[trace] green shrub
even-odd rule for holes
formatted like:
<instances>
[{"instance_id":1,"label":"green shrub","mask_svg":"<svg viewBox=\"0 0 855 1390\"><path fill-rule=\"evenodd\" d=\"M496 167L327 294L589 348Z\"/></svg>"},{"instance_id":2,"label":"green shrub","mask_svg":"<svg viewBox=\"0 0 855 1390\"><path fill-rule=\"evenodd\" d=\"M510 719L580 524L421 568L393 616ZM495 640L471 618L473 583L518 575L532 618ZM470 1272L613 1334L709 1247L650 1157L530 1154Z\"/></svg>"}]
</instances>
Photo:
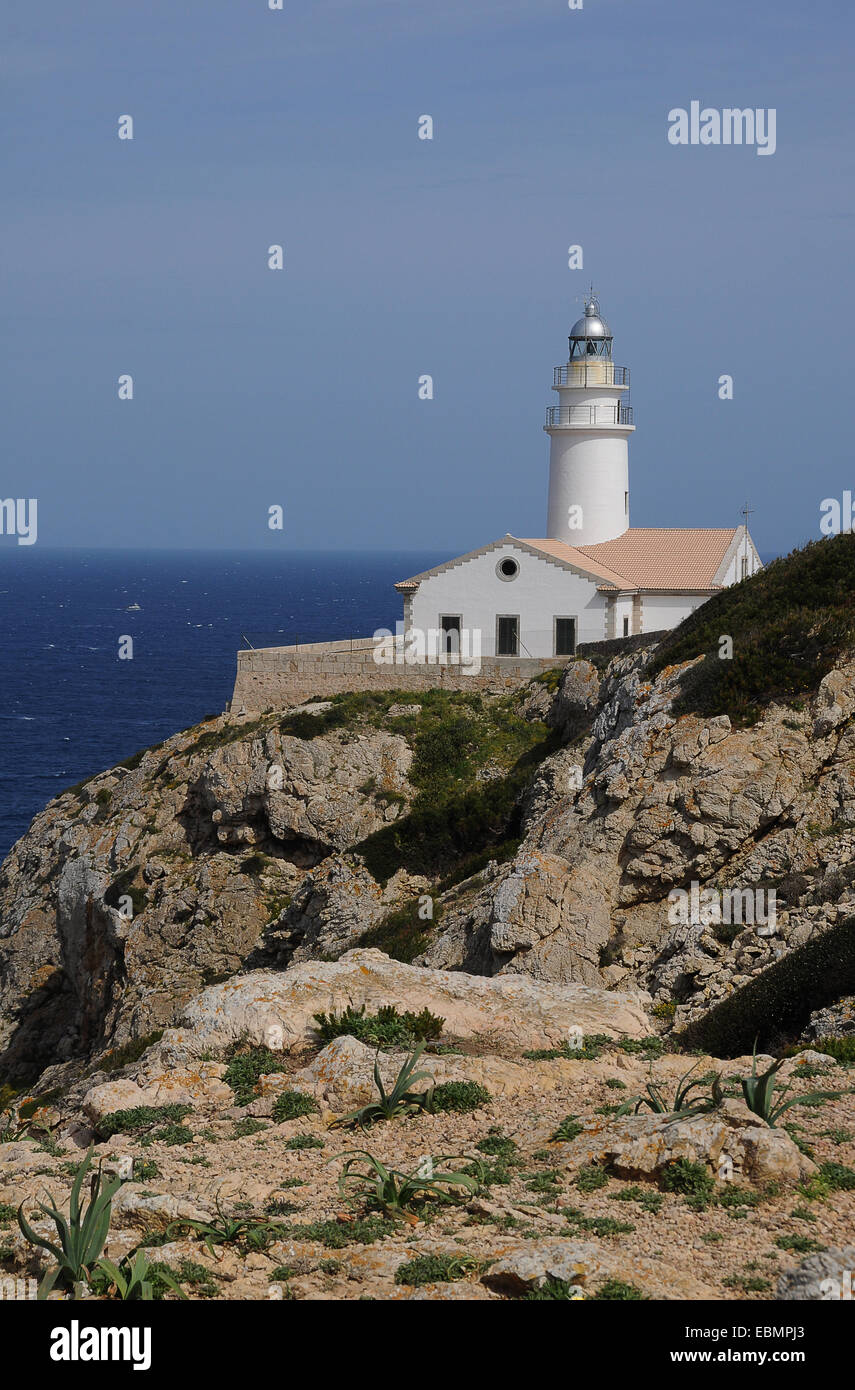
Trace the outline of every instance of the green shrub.
<instances>
[{"instance_id":1,"label":"green shrub","mask_svg":"<svg viewBox=\"0 0 855 1390\"><path fill-rule=\"evenodd\" d=\"M234 1092L236 1104L240 1106L248 1105L255 1098L257 1084L261 1076L285 1071L282 1058L263 1046L248 1047L245 1043L236 1043L230 1051L224 1079Z\"/></svg>"},{"instance_id":2,"label":"green shrub","mask_svg":"<svg viewBox=\"0 0 855 1390\"><path fill-rule=\"evenodd\" d=\"M400 1285L417 1286L440 1282L450 1282L463 1279L480 1268L479 1262L475 1258L465 1255L441 1254L417 1256L398 1267L395 1276L395 1283Z\"/></svg>"},{"instance_id":3,"label":"green shrub","mask_svg":"<svg viewBox=\"0 0 855 1390\"><path fill-rule=\"evenodd\" d=\"M703 656L703 660L684 674L674 714L728 715L735 725L752 725L772 700L798 707L800 698L814 691L855 636L855 536L846 533L814 542L767 566L753 577L714 595L660 642L647 667L651 678L670 665ZM723 661L718 656L720 634L733 637L734 659Z\"/></svg>"},{"instance_id":4,"label":"green shrub","mask_svg":"<svg viewBox=\"0 0 855 1390\"><path fill-rule=\"evenodd\" d=\"M313 1135L307 1134L299 1134L293 1136L283 1144L283 1149L290 1151L298 1151L312 1149L323 1149L325 1146L323 1139Z\"/></svg>"},{"instance_id":5,"label":"green shrub","mask_svg":"<svg viewBox=\"0 0 855 1390\"><path fill-rule=\"evenodd\" d=\"M192 1143L193 1133L191 1129L185 1125L179 1124L169 1124L162 1129L153 1131L141 1141L145 1144L159 1142L171 1146L183 1145Z\"/></svg>"},{"instance_id":6,"label":"green shrub","mask_svg":"<svg viewBox=\"0 0 855 1390\"><path fill-rule=\"evenodd\" d=\"M364 949L371 948L381 950L393 959L409 964L425 950L429 942L429 930L441 920L441 905L438 903L434 920L424 920L418 916L419 903L416 898L387 914L360 938L359 945Z\"/></svg>"},{"instance_id":7,"label":"green shrub","mask_svg":"<svg viewBox=\"0 0 855 1390\"><path fill-rule=\"evenodd\" d=\"M850 1034L837 1037L823 1038L812 1044L812 1049L833 1057L843 1065L855 1066L855 1034Z\"/></svg>"},{"instance_id":8,"label":"green shrub","mask_svg":"<svg viewBox=\"0 0 855 1390\"><path fill-rule=\"evenodd\" d=\"M159 1165L154 1160L142 1159L135 1159L133 1167L133 1176L135 1181L144 1182L153 1180L161 1176Z\"/></svg>"},{"instance_id":9,"label":"green shrub","mask_svg":"<svg viewBox=\"0 0 855 1390\"><path fill-rule=\"evenodd\" d=\"M178 1124L192 1109L191 1105L174 1103L157 1107L141 1106L112 1112L100 1118L96 1124L97 1133L102 1140L107 1140L117 1133L137 1134L151 1131L158 1125Z\"/></svg>"},{"instance_id":10,"label":"green shrub","mask_svg":"<svg viewBox=\"0 0 855 1390\"><path fill-rule=\"evenodd\" d=\"M580 1286L572 1285L566 1280L551 1276L547 1276L541 1284L529 1290L522 1294L519 1301L578 1301L584 1299L584 1294Z\"/></svg>"},{"instance_id":11,"label":"green shrub","mask_svg":"<svg viewBox=\"0 0 855 1390\"><path fill-rule=\"evenodd\" d=\"M492 1127L486 1137L476 1143L476 1148L485 1154L506 1160L510 1159L517 1153L518 1147L515 1141L501 1132L497 1127Z\"/></svg>"},{"instance_id":12,"label":"green shrub","mask_svg":"<svg viewBox=\"0 0 855 1390\"><path fill-rule=\"evenodd\" d=\"M315 1241L330 1249L344 1249L349 1244L371 1244L392 1234L399 1234L400 1228L397 1222L374 1215L345 1223L330 1219L295 1225L283 1228L283 1238L304 1241Z\"/></svg>"},{"instance_id":13,"label":"green shrub","mask_svg":"<svg viewBox=\"0 0 855 1390\"><path fill-rule=\"evenodd\" d=\"M249 1137L258 1133L266 1131L268 1127L265 1123L252 1117L247 1116L235 1123L233 1131L233 1138L240 1138Z\"/></svg>"},{"instance_id":14,"label":"green shrub","mask_svg":"<svg viewBox=\"0 0 855 1390\"><path fill-rule=\"evenodd\" d=\"M682 1195L689 1204L701 1208L707 1206L715 1193L715 1181L704 1164L681 1158L668 1163L660 1174L660 1185L664 1190Z\"/></svg>"},{"instance_id":15,"label":"green shrub","mask_svg":"<svg viewBox=\"0 0 855 1390\"><path fill-rule=\"evenodd\" d=\"M174 1291L175 1282L189 1285L202 1298L216 1298L219 1294L219 1289L211 1272L200 1264L187 1258L182 1258L175 1266L161 1262L155 1262L149 1267L148 1274L153 1286L153 1295L156 1300L162 1299L165 1294Z\"/></svg>"},{"instance_id":16,"label":"green shrub","mask_svg":"<svg viewBox=\"0 0 855 1390\"><path fill-rule=\"evenodd\" d=\"M775 1239L775 1244L781 1249L801 1254L819 1253L825 1251L828 1247L805 1236L797 1235L793 1236L781 1236Z\"/></svg>"},{"instance_id":17,"label":"green shrub","mask_svg":"<svg viewBox=\"0 0 855 1390\"><path fill-rule=\"evenodd\" d=\"M599 1058L604 1047L615 1041L608 1035L585 1035L583 1039L583 1046L579 1048L571 1047L569 1043L565 1043L556 1048L527 1050L522 1054L525 1059L538 1061L545 1060L595 1060Z\"/></svg>"},{"instance_id":18,"label":"green shrub","mask_svg":"<svg viewBox=\"0 0 855 1390\"><path fill-rule=\"evenodd\" d=\"M466 1113L477 1109L484 1105L489 1104L492 1098L489 1092L481 1084L471 1081L444 1082L433 1089L429 1108L435 1112Z\"/></svg>"},{"instance_id":19,"label":"green shrub","mask_svg":"<svg viewBox=\"0 0 855 1390\"><path fill-rule=\"evenodd\" d=\"M365 1004L356 1010L351 1004L341 1013L319 1013L314 1015L321 1041L326 1042L343 1035L352 1036L367 1044L382 1047L410 1045L416 1042L437 1039L442 1032L445 1021L426 1008L417 1014L410 1011L399 1012L396 1005L381 1006L375 1014L366 1014Z\"/></svg>"},{"instance_id":20,"label":"green shrub","mask_svg":"<svg viewBox=\"0 0 855 1390\"><path fill-rule=\"evenodd\" d=\"M636 1286L617 1279L611 1278L603 1283L592 1296L592 1300L609 1301L643 1301L648 1299L648 1295Z\"/></svg>"},{"instance_id":21,"label":"green shrub","mask_svg":"<svg viewBox=\"0 0 855 1390\"><path fill-rule=\"evenodd\" d=\"M264 856L256 853L248 857L241 863L239 872L244 875L256 877L263 873L266 867L266 860Z\"/></svg>"},{"instance_id":22,"label":"green shrub","mask_svg":"<svg viewBox=\"0 0 855 1390\"><path fill-rule=\"evenodd\" d=\"M604 1167L596 1163L583 1166L579 1171L576 1177L576 1186L582 1193L592 1193L608 1185L611 1177Z\"/></svg>"},{"instance_id":23,"label":"green shrub","mask_svg":"<svg viewBox=\"0 0 855 1390\"><path fill-rule=\"evenodd\" d=\"M272 1115L273 1121L277 1124L307 1115L319 1112L319 1107L313 1096L295 1091L283 1091L276 1098L273 1105Z\"/></svg>"},{"instance_id":24,"label":"green shrub","mask_svg":"<svg viewBox=\"0 0 855 1390\"><path fill-rule=\"evenodd\" d=\"M855 1169L834 1161L827 1161L820 1164L818 1176L819 1181L826 1185L832 1191L850 1191L855 1190Z\"/></svg>"},{"instance_id":25,"label":"green shrub","mask_svg":"<svg viewBox=\"0 0 855 1390\"><path fill-rule=\"evenodd\" d=\"M664 1202L664 1198L661 1193L635 1185L633 1185L611 1195L613 1200L633 1201L652 1214L658 1213Z\"/></svg>"},{"instance_id":26,"label":"green shrub","mask_svg":"<svg viewBox=\"0 0 855 1390\"><path fill-rule=\"evenodd\" d=\"M144 889L138 881L141 873L139 865L133 864L123 871L111 882L104 894L104 903L115 910L120 909L120 900L124 897L130 897L134 916L140 915L148 905L148 898Z\"/></svg>"},{"instance_id":27,"label":"green shrub","mask_svg":"<svg viewBox=\"0 0 855 1390\"><path fill-rule=\"evenodd\" d=\"M355 846L377 882L385 883L400 867L435 878L454 878L461 863L468 875L476 858L502 846L517 833L519 817L518 798L538 764L560 744L559 736L537 721L527 721L519 712L519 696L508 696L485 704L479 697L435 691L436 698L426 702L420 694L423 710L413 737L414 755L409 777L417 793L408 813ZM505 774L486 783L478 782L477 772L488 762L504 767Z\"/></svg>"},{"instance_id":28,"label":"green shrub","mask_svg":"<svg viewBox=\"0 0 855 1390\"><path fill-rule=\"evenodd\" d=\"M574 1115L567 1115L561 1122L551 1137L550 1142L570 1142L583 1132L585 1125Z\"/></svg>"}]
</instances>

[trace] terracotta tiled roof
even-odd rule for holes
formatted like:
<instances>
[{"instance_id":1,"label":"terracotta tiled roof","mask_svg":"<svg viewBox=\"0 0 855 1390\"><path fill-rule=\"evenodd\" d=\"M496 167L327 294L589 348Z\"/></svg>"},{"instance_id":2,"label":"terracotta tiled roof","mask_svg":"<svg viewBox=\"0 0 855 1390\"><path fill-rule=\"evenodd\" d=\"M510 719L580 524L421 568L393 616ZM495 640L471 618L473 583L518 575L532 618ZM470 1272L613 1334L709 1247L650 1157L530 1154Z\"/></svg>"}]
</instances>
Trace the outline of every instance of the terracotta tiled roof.
<instances>
[{"instance_id":1,"label":"terracotta tiled roof","mask_svg":"<svg viewBox=\"0 0 855 1390\"><path fill-rule=\"evenodd\" d=\"M524 539L522 543L553 558L580 569L612 586L621 589L635 586L628 583L625 576L609 563L604 557L600 558L556 539L546 538L542 539Z\"/></svg>"},{"instance_id":2,"label":"terracotta tiled roof","mask_svg":"<svg viewBox=\"0 0 855 1390\"><path fill-rule=\"evenodd\" d=\"M634 587L657 590L701 590L715 588L717 574L739 528L654 528L632 527L615 540L579 548L579 553L615 571Z\"/></svg>"},{"instance_id":3,"label":"terracotta tiled roof","mask_svg":"<svg viewBox=\"0 0 855 1390\"><path fill-rule=\"evenodd\" d=\"M610 586L619 588L634 587L627 584L622 575L609 568L605 563L588 557L579 550L560 541L548 539L528 541L508 534L502 538L452 560L443 563L408 579L397 582L394 587L401 593L417 590L423 580L461 565L482 555L509 545L539 553L549 557L563 566L571 566Z\"/></svg>"},{"instance_id":4,"label":"terracotta tiled roof","mask_svg":"<svg viewBox=\"0 0 855 1390\"><path fill-rule=\"evenodd\" d=\"M413 591L428 577L457 567L479 556L507 545L522 547L546 556L562 565L575 568L600 581L599 587L620 590L644 589L658 591L710 590L717 587L716 577L727 552L741 528L631 528L616 540L578 548L552 538L522 539L510 535L398 583L395 587L401 592Z\"/></svg>"}]
</instances>

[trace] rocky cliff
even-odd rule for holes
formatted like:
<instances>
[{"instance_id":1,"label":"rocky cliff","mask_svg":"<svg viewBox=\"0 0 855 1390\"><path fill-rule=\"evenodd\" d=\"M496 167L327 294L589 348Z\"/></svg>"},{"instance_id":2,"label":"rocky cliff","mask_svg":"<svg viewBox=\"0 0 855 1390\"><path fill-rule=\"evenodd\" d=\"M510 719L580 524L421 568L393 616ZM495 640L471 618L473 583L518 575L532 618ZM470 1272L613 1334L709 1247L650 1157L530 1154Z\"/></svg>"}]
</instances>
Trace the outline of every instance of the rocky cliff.
<instances>
[{"instance_id":1,"label":"rocky cliff","mask_svg":"<svg viewBox=\"0 0 855 1390\"><path fill-rule=\"evenodd\" d=\"M224 716L185 732L60 795L37 817L0 872L0 1077L29 1078L50 1064L97 1056L170 1026L198 990L248 969L332 959L359 943L423 965L489 976L527 974L544 981L642 992L663 1025L682 1027L824 933L843 930L855 909L855 651L851 625L854 538L840 536L713 600L659 647L576 661L504 695L428 691L406 704L390 692L337 697L255 717ZM775 893L776 922L675 921L674 889L690 895L751 893L761 919ZM718 658L719 632L732 635L733 657ZM762 625L764 594L776 617Z\"/></svg>"}]
</instances>

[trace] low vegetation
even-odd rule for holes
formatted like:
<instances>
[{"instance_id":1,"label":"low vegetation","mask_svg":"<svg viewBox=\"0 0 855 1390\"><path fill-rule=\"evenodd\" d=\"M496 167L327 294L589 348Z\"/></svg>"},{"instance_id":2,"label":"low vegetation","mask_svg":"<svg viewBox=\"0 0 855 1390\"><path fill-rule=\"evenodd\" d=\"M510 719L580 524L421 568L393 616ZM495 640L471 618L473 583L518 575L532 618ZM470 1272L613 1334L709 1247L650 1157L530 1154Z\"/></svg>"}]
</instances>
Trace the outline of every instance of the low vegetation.
<instances>
[{"instance_id":1,"label":"low vegetation","mask_svg":"<svg viewBox=\"0 0 855 1390\"><path fill-rule=\"evenodd\" d=\"M772 700L798 707L801 700L812 693L855 639L855 534L845 533L811 543L772 563L751 578L720 592L702 605L676 629L666 634L650 659L649 672L653 677L667 666L699 657L704 658L684 675L674 713L727 714L738 725L753 725ZM721 634L733 638L733 659L719 659Z\"/></svg>"},{"instance_id":2,"label":"low vegetation","mask_svg":"<svg viewBox=\"0 0 855 1390\"><path fill-rule=\"evenodd\" d=\"M353 1036L364 1043L382 1048L411 1045L420 1041L425 1042L439 1039L445 1022L426 1008L417 1014L410 1011L399 1012L395 1005L382 1006L375 1014L367 1014L365 1004L358 1009L350 1005L340 1013L319 1013L314 1015L320 1039L324 1044L342 1035Z\"/></svg>"},{"instance_id":3,"label":"low vegetation","mask_svg":"<svg viewBox=\"0 0 855 1390\"><path fill-rule=\"evenodd\" d=\"M481 1189L480 1162L469 1157L442 1155L424 1158L415 1172L407 1173L388 1167L375 1155L366 1150L346 1151L338 1187L343 1197L359 1200L394 1217L413 1211L430 1201L444 1203L455 1202L477 1194ZM442 1166L450 1164L459 1165L455 1167Z\"/></svg>"}]
</instances>

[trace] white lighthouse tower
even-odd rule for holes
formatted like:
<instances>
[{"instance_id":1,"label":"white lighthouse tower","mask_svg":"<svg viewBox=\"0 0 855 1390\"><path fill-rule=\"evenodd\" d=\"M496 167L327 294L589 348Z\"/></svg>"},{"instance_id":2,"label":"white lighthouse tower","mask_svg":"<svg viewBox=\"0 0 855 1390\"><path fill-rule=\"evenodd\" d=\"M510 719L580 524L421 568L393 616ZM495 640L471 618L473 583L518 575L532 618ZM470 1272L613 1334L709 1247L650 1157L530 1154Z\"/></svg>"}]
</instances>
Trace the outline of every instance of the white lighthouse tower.
<instances>
[{"instance_id":1,"label":"white lighthouse tower","mask_svg":"<svg viewBox=\"0 0 855 1390\"><path fill-rule=\"evenodd\" d=\"M550 467L547 537L578 547L612 540L627 532L629 521L628 439L634 428L629 400L629 369L616 366L612 359L612 333L600 314L599 303L592 289L586 301L584 317L575 322L569 337L569 362L554 369L553 389L558 393L559 405L549 408L544 428L550 437Z\"/></svg>"}]
</instances>

